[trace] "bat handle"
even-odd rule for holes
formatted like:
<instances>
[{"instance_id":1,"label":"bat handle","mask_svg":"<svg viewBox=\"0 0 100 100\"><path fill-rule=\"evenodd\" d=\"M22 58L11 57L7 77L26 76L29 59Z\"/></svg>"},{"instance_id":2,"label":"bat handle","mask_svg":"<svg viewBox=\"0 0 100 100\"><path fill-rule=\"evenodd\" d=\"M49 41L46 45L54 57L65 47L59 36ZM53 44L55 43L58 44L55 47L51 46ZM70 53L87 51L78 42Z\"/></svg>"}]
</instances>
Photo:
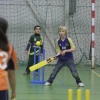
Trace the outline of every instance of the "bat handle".
<instances>
[{"instance_id":1,"label":"bat handle","mask_svg":"<svg viewBox=\"0 0 100 100\"><path fill-rule=\"evenodd\" d=\"M62 54L59 54L54 57L57 58Z\"/></svg>"}]
</instances>

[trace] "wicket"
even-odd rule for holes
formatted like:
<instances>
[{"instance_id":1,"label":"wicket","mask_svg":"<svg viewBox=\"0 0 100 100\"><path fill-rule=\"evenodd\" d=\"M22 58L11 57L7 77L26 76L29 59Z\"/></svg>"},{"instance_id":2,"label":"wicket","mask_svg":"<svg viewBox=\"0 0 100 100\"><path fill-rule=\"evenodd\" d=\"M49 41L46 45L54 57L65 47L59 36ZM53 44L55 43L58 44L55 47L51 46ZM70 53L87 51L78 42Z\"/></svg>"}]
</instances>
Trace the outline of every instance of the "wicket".
<instances>
[{"instance_id":1,"label":"wicket","mask_svg":"<svg viewBox=\"0 0 100 100\"><path fill-rule=\"evenodd\" d=\"M78 89L77 92L76 100L82 100L82 90L80 89ZM68 91L68 100L73 100L73 91L74 90L70 89ZM85 90L85 100L90 100L90 90Z\"/></svg>"},{"instance_id":2,"label":"wicket","mask_svg":"<svg viewBox=\"0 0 100 100\"><path fill-rule=\"evenodd\" d=\"M33 72L33 80L31 80L31 82L32 84L44 84L46 82L44 81L44 67L42 67L41 69L38 69L38 76L36 76L35 71ZM34 61L33 62L34 62L34 64L36 64L36 50L38 48L38 62L40 62L41 58L40 58L40 50L42 49L40 47L34 46ZM45 50L43 50L43 61L45 59ZM40 75L40 72L41 72L41 75ZM40 70L41 70L41 71Z\"/></svg>"}]
</instances>

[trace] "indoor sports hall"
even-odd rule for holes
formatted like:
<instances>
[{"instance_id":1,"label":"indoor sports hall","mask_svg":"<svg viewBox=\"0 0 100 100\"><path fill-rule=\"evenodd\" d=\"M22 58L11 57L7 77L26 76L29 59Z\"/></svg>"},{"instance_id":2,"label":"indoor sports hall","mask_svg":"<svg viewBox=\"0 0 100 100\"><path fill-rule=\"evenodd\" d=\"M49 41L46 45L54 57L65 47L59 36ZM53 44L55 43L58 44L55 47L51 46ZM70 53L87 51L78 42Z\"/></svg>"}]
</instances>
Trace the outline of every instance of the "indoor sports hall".
<instances>
[{"instance_id":1,"label":"indoor sports hall","mask_svg":"<svg viewBox=\"0 0 100 100\"><path fill-rule=\"evenodd\" d=\"M18 65L18 70L14 71L16 72L16 100L100 100L100 45L100 26L99 28L100 22L100 0L0 0L0 16L8 20L9 26L7 33L7 34L9 41L17 51ZM56 40L59 39L58 28L60 26L66 26L68 30L68 32L67 36L71 38L76 48L76 49L73 53L74 57L74 61L79 75L81 79L84 84L84 87L80 87L76 84L75 80L72 76L70 71L68 67L64 66L57 75L52 85L50 86L44 86L44 82L47 81L51 73L54 68L57 61L55 60L47 64L46 65L46 66L39 69L38 76L34 74L36 72L32 72L28 75L23 75L24 72L26 68L28 62L29 56L25 54L25 50L29 39L34 33L34 28L37 24L41 26L41 35L43 38L44 52L41 60L44 60L48 58L53 57L56 55ZM10 99L11 90L9 86L9 97Z\"/></svg>"}]
</instances>

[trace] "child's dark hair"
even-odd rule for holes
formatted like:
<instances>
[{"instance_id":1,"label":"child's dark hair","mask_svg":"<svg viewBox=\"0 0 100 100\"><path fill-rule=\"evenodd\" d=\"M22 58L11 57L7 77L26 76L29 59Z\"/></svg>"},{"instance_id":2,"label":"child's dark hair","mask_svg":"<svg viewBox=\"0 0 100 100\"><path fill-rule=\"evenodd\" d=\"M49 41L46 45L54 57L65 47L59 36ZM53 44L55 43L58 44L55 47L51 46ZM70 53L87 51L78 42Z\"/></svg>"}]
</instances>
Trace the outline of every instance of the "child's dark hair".
<instances>
[{"instance_id":1,"label":"child's dark hair","mask_svg":"<svg viewBox=\"0 0 100 100\"><path fill-rule=\"evenodd\" d=\"M9 50L8 45L8 41L7 37L0 28L0 49L7 52Z\"/></svg>"},{"instance_id":2,"label":"child's dark hair","mask_svg":"<svg viewBox=\"0 0 100 100\"><path fill-rule=\"evenodd\" d=\"M4 18L0 18L0 49L2 49L2 50L7 52L9 50L8 45L8 40L6 34L7 29L8 27L8 23Z\"/></svg>"},{"instance_id":3,"label":"child's dark hair","mask_svg":"<svg viewBox=\"0 0 100 100\"><path fill-rule=\"evenodd\" d=\"M34 28L34 31L38 26L41 30L41 27L38 25L37 24Z\"/></svg>"},{"instance_id":4,"label":"child's dark hair","mask_svg":"<svg viewBox=\"0 0 100 100\"><path fill-rule=\"evenodd\" d=\"M0 18L0 28L5 35L6 33L6 32L8 28L8 23L4 18Z\"/></svg>"}]
</instances>

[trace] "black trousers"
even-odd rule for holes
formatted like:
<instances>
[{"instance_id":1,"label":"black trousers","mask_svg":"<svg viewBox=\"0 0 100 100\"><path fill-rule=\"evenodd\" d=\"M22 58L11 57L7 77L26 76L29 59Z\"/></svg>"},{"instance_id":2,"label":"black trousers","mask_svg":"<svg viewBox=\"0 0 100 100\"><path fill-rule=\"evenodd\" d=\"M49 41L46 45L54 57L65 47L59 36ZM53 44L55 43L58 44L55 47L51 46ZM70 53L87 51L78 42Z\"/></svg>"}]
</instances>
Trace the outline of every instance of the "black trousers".
<instances>
[{"instance_id":1,"label":"black trousers","mask_svg":"<svg viewBox=\"0 0 100 100\"><path fill-rule=\"evenodd\" d=\"M34 66L34 55L29 55L29 58L28 63L26 69L27 72L30 73L29 66L30 68L33 64ZM38 55L37 54L35 61L36 61L35 64L36 64L40 61L37 59L39 59ZM38 72L38 69L35 71Z\"/></svg>"}]
</instances>

